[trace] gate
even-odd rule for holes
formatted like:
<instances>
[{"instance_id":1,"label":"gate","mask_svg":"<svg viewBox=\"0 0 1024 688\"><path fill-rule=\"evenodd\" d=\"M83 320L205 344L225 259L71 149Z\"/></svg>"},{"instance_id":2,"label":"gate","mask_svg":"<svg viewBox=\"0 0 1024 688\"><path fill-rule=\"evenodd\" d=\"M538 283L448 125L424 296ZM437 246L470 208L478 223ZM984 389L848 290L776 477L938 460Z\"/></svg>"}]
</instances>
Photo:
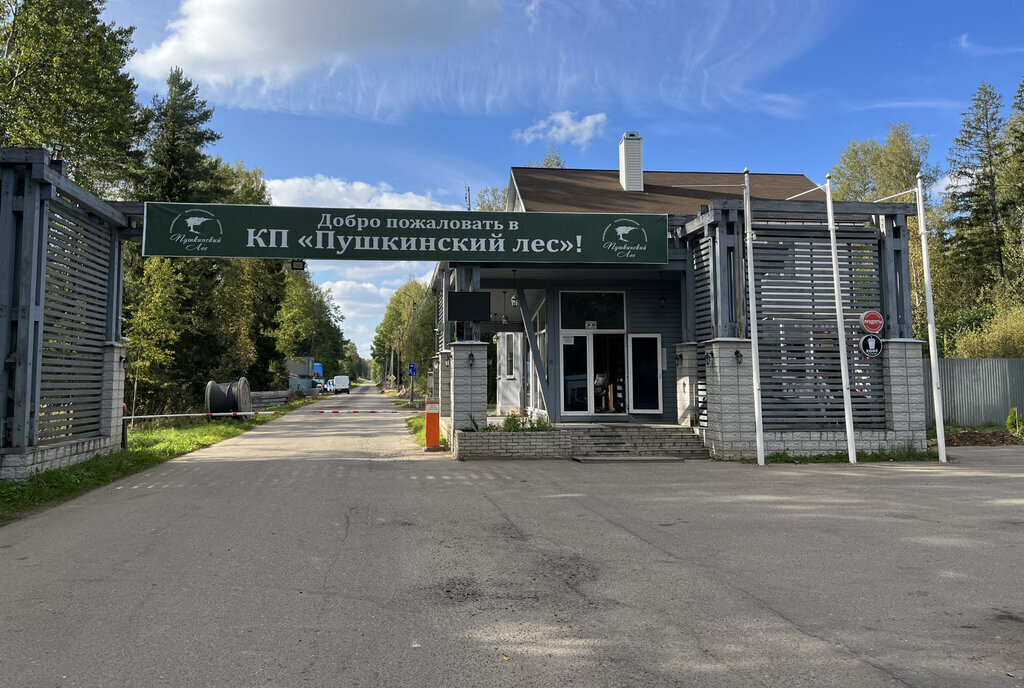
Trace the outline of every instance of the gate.
<instances>
[{"instance_id":1,"label":"gate","mask_svg":"<svg viewBox=\"0 0 1024 688\"><path fill-rule=\"evenodd\" d=\"M41 149L0 149L0 355L4 361L0 378L0 478L24 478L39 470L69 465L119 445L123 389L123 346L120 340L121 283L121 235L129 226L128 218L110 205L96 198L65 178L63 164L53 160Z\"/></svg>"}]
</instances>

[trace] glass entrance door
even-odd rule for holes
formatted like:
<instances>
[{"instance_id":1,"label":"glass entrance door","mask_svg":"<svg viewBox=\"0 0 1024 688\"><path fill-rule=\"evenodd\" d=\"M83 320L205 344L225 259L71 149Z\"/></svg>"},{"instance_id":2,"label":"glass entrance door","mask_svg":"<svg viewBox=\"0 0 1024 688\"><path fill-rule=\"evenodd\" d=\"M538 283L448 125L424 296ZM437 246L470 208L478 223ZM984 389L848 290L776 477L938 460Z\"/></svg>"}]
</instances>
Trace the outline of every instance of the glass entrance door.
<instances>
[{"instance_id":1,"label":"glass entrance door","mask_svg":"<svg viewBox=\"0 0 1024 688\"><path fill-rule=\"evenodd\" d=\"M566 414L624 414L626 410L626 367L624 334L619 333L611 334L587 332L562 335L562 411Z\"/></svg>"},{"instance_id":2,"label":"glass entrance door","mask_svg":"<svg viewBox=\"0 0 1024 688\"><path fill-rule=\"evenodd\" d=\"M562 395L563 413L590 413L592 406L592 399L588 382L591 378L589 362L589 337L585 335L562 335Z\"/></svg>"}]
</instances>

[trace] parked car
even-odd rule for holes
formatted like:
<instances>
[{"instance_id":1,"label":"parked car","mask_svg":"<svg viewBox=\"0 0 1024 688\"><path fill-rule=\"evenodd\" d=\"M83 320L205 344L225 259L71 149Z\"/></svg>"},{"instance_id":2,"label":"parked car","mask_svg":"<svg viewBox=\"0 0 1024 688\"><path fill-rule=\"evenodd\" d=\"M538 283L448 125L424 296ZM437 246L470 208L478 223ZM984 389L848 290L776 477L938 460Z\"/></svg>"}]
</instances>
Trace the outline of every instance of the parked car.
<instances>
[{"instance_id":1,"label":"parked car","mask_svg":"<svg viewBox=\"0 0 1024 688\"><path fill-rule=\"evenodd\" d=\"M334 388L334 394L343 393L350 394L350 384L349 377L344 375L340 375L333 378Z\"/></svg>"},{"instance_id":2,"label":"parked car","mask_svg":"<svg viewBox=\"0 0 1024 688\"><path fill-rule=\"evenodd\" d=\"M325 392L334 393L335 387L333 379L330 379L325 382Z\"/></svg>"}]
</instances>

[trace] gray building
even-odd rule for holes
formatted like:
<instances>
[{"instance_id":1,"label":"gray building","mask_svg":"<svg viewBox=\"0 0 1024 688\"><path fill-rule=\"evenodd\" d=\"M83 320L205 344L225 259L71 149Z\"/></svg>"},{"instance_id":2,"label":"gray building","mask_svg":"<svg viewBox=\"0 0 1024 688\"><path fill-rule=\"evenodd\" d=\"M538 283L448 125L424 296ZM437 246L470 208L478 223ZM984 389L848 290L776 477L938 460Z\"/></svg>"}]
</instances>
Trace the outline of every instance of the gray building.
<instances>
[{"instance_id":1,"label":"gray building","mask_svg":"<svg viewBox=\"0 0 1024 688\"><path fill-rule=\"evenodd\" d=\"M473 384L455 368L470 352L483 361L487 339L497 342L497 412L520 411L561 424L646 424L691 428L714 457L740 458L754 455L754 387L750 327L758 326L759 382L766 450L798 454L845 450L844 409L825 196L807 176L796 174L750 174L756 314L750 318L744 228L743 173L655 172L642 170L642 139L631 131L620 140L618 170L589 170L518 167L511 170L506 209L514 212L647 213L668 215L668 261L664 264L439 263L433 278L438 297L438 390L448 432L480 426L486 378L478 366ZM896 446L925 446L920 343L911 340L907 218L915 213L913 204L835 204L852 403L858 446L864 450ZM490 319L478 324L454 322L444 310L450 292L490 292ZM872 358L860 350L860 314L876 310L884 316L881 355Z\"/></svg>"}]
</instances>

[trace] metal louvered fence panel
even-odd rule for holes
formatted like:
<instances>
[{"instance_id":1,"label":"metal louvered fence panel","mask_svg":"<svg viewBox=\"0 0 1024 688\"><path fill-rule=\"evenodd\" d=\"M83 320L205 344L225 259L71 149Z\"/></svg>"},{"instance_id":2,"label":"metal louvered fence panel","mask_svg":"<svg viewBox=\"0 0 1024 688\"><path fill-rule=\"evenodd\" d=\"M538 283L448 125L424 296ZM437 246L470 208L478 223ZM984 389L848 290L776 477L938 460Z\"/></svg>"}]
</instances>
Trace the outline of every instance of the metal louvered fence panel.
<instances>
[{"instance_id":1,"label":"metal louvered fence panel","mask_svg":"<svg viewBox=\"0 0 1024 688\"><path fill-rule=\"evenodd\" d=\"M66 197L60 196L49 204L41 377L39 429L39 444L98 435L100 427L110 252L110 230L93 221Z\"/></svg>"},{"instance_id":2,"label":"metal louvered fence panel","mask_svg":"<svg viewBox=\"0 0 1024 688\"><path fill-rule=\"evenodd\" d=\"M799 227L755 225L754 264L761 388L764 425L767 430L805 430L841 428L844 424L844 404L836 324L829 234L827 228L803 225ZM841 288L846 326L848 357L855 428L881 429L886 425L882 359L865 357L859 350L859 315L866 310L880 310L881 300L879 241L876 228L841 228L837 233Z\"/></svg>"},{"instance_id":3,"label":"metal louvered fence panel","mask_svg":"<svg viewBox=\"0 0 1024 688\"><path fill-rule=\"evenodd\" d=\"M707 393L705 343L713 337L713 329L711 311L711 254L712 240L706 237L702 237L693 243L692 260L693 260L695 329L694 338L697 343L696 357L697 361L697 386L698 422L701 427L707 427Z\"/></svg>"}]
</instances>

